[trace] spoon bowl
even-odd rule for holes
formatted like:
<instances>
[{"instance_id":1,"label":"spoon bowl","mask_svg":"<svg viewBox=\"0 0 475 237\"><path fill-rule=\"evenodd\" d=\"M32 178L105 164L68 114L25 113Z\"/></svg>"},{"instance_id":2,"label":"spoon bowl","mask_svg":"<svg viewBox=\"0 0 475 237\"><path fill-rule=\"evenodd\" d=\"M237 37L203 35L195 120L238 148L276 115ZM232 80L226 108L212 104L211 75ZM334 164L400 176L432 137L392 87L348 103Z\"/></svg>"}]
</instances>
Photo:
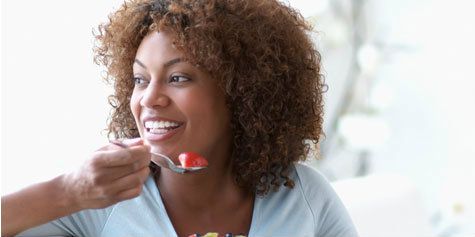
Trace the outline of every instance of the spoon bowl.
<instances>
[{"instance_id":1,"label":"spoon bowl","mask_svg":"<svg viewBox=\"0 0 475 237\"><path fill-rule=\"evenodd\" d=\"M151 152L152 158L152 162L157 165L164 168L167 168L177 173L181 173L182 174L190 172L194 172L208 168L206 167L184 167L176 165L174 163L168 156L158 153ZM154 161L153 157L157 157L160 159L155 160Z\"/></svg>"}]
</instances>

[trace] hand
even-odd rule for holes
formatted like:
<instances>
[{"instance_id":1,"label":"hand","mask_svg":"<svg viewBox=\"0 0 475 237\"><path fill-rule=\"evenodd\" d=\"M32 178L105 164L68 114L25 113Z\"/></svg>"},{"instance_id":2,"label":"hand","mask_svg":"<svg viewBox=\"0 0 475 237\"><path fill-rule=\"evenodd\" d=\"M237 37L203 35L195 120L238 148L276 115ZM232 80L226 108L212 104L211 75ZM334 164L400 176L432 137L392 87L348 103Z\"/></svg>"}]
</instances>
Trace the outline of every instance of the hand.
<instances>
[{"instance_id":1,"label":"hand","mask_svg":"<svg viewBox=\"0 0 475 237\"><path fill-rule=\"evenodd\" d=\"M149 147L143 144L143 140L139 138L122 141L127 147L126 149L114 144L110 144L101 148L94 153L91 159L85 162L80 169L63 177L63 184L67 194L74 205L80 209L103 208L124 200L130 199L139 196L142 190L143 185L149 174L149 165L151 157Z\"/></svg>"}]
</instances>

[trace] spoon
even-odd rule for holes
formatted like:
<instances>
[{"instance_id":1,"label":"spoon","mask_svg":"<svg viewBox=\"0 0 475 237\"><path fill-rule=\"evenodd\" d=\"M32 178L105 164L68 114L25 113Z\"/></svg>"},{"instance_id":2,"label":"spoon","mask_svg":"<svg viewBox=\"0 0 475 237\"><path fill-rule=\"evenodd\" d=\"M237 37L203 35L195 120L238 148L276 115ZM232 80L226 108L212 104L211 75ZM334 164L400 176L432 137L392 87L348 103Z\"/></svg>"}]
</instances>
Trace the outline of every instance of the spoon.
<instances>
[{"instance_id":1,"label":"spoon","mask_svg":"<svg viewBox=\"0 0 475 237\"><path fill-rule=\"evenodd\" d=\"M159 159L151 159L151 162L161 167L169 169L175 172L180 174L196 172L200 170L206 169L208 167L204 166L186 167L175 165L175 164L171 159L171 158L163 154L152 152L149 153L154 157L156 157ZM119 141L111 141L109 142L113 144L123 148L127 148L129 147L125 144Z\"/></svg>"},{"instance_id":2,"label":"spoon","mask_svg":"<svg viewBox=\"0 0 475 237\"><path fill-rule=\"evenodd\" d=\"M207 168L206 166L185 167L175 165L173 161L167 156L159 153L150 152L151 155L157 157L162 158L156 160L152 159L151 161L157 165L164 168L167 168L177 173L181 173L181 174L190 172L194 172Z\"/></svg>"}]
</instances>

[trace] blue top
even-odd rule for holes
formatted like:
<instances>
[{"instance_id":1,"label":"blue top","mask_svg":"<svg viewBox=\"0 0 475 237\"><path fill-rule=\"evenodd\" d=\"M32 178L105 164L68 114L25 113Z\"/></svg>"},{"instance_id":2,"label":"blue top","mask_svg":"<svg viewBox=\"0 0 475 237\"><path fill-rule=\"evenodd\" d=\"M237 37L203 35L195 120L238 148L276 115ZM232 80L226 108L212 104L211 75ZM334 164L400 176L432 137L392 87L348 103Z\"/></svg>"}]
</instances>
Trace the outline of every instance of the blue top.
<instances>
[{"instance_id":1,"label":"blue top","mask_svg":"<svg viewBox=\"0 0 475 237\"><path fill-rule=\"evenodd\" d=\"M291 236L338 237L354 237L358 236L354 226L344 206L328 182L319 172L308 166L297 163L290 174L296 185L293 189L282 187L277 192L271 192L263 197L256 197L254 207L249 237L274 237L278 236L287 237ZM159 191L152 176L150 176L145 183L141 195L133 199L123 201L103 209L90 209L81 211L20 233L19 236L81 236L122 237L139 236L143 237L150 236L177 236L163 204Z\"/></svg>"}]
</instances>

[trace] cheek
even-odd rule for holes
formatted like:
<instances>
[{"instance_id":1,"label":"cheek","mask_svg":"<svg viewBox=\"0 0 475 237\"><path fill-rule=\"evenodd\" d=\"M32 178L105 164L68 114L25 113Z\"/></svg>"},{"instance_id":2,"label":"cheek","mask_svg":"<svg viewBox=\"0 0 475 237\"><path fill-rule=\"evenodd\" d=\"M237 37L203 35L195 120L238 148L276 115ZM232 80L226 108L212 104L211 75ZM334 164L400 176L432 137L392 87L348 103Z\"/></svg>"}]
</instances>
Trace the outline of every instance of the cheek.
<instances>
[{"instance_id":1,"label":"cheek","mask_svg":"<svg viewBox=\"0 0 475 237\"><path fill-rule=\"evenodd\" d=\"M225 117L227 117L225 105L220 101L219 96L211 96L216 95L215 91L204 90L197 92L184 94L175 98L175 102L179 108L185 115L191 124L194 128L193 129L203 130L210 129L218 127L225 122Z\"/></svg>"},{"instance_id":2,"label":"cheek","mask_svg":"<svg viewBox=\"0 0 475 237\"><path fill-rule=\"evenodd\" d=\"M210 132L215 133L226 132L228 126L230 126L230 114L224 102L217 98L216 97L212 98L207 97L204 101L202 100L195 100L192 102L195 109L194 108L195 121L199 121L199 123L203 125L200 129L206 130L206 134Z\"/></svg>"}]
</instances>

